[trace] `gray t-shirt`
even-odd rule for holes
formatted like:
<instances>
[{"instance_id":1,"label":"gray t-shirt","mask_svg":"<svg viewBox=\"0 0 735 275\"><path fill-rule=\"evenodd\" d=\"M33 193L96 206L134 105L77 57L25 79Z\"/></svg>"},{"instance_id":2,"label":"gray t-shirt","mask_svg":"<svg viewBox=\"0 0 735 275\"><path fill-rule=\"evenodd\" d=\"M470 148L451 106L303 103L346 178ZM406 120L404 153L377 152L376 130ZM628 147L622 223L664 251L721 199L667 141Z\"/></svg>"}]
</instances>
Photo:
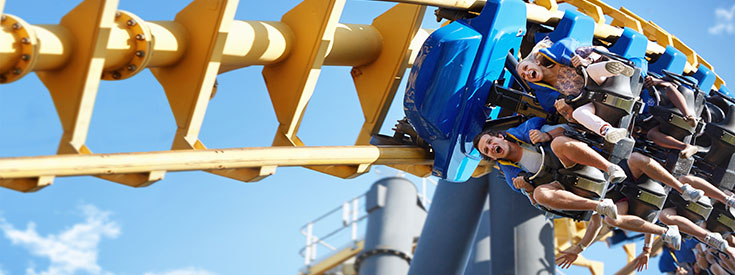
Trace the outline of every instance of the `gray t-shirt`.
<instances>
[{"instance_id":1,"label":"gray t-shirt","mask_svg":"<svg viewBox=\"0 0 735 275\"><path fill-rule=\"evenodd\" d=\"M527 171L533 174L537 173L540 169L543 162L541 153L534 150L529 149L525 147L522 147L522 155L519 164L522 168L522 169Z\"/></svg>"}]
</instances>

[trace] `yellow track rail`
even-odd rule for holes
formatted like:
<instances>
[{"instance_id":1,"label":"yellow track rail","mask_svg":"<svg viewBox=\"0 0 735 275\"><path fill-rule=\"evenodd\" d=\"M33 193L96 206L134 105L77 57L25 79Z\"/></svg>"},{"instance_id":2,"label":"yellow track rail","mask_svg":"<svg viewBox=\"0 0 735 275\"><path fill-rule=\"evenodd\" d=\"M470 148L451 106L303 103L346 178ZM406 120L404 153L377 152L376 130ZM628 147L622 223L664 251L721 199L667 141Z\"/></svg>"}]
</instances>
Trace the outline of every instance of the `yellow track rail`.
<instances>
[{"instance_id":1,"label":"yellow track rail","mask_svg":"<svg viewBox=\"0 0 735 275\"><path fill-rule=\"evenodd\" d=\"M201 170L243 181L256 181L273 174L277 166L300 166L344 178L359 176L375 164L389 165L420 176L429 175L432 156L420 147L369 146L369 139L381 126L406 69L412 65L414 56L431 30L419 29L426 8L422 4L478 11L484 4L484 0L405 0L375 19L370 25L339 23L345 0L305 0L284 15L280 21L247 21L234 19L237 0L194 0L171 21L146 21L131 12L117 10L118 0L85 0L53 25L32 25L16 16L3 13L5 0L0 0L0 84L10 84L35 71L50 92L63 129L57 156L24 157L0 159L0 186L26 192L37 190L52 183L56 176L91 175L130 186L141 187L162 179L167 171ZM132 77L149 68L165 91L175 119L177 131L172 141L171 151L109 154L94 154L85 144L100 80L115 81ZM210 99L216 90L215 81L217 74L253 65L264 65L263 75L279 124L272 144L277 147L228 149L207 149L198 136ZM355 146L323 147L308 147L297 137L302 118L323 66L349 66L364 116L363 128L355 139ZM661 54L669 44L687 55L686 73L694 73L700 64L714 71L710 64L674 35L624 8L616 9L599 0L537 0L527 6L527 21L555 26L563 16L558 4L567 3L596 20L595 36L604 40L619 37L623 27L633 28L649 37L648 54ZM561 220L557 226L557 249L562 249L581 237L586 225ZM602 268L594 261L579 261L596 272ZM719 89L725 82L718 76L713 88ZM609 24L604 20L608 16L614 19Z\"/></svg>"},{"instance_id":2,"label":"yellow track rail","mask_svg":"<svg viewBox=\"0 0 735 275\"><path fill-rule=\"evenodd\" d=\"M273 140L273 146L301 147L306 145L297 137L303 114L312 95L322 66L352 66L352 76L365 119L361 131L355 139L355 146L369 145L370 137L380 129L400 82L422 42L431 31L419 28L425 9L421 4L476 10L485 3L481 0L406 0L376 18L371 25L345 24L337 22L346 0L305 0L284 15L280 21L244 21L234 19L234 12L239 2L235 0L194 0L170 21L147 21L128 11L117 10L118 0L84 0L55 25L32 25L13 15L3 13L0 31L0 84L11 83L35 71L51 94L64 131L58 149L58 154L87 155L93 152L85 144L100 80L115 81L133 77L146 68L150 69L165 91L178 128L170 146L172 150L207 150L198 137L209 100L214 94L216 74L253 65L264 65L263 74L279 125ZM651 22L647 22L624 8L614 9L599 0L566 0L596 20L595 36L604 40L620 36L623 27L631 27L642 32L652 39L648 48L649 53L662 53L665 46L672 45L688 55L687 70L696 70L698 64L710 65L678 39ZM164 167L132 173L87 173L112 181L132 186L144 186L161 179L168 169ZM564 14L557 7L563 1L543 0L527 6L528 21L554 26ZM368 171L371 163L335 163L317 166L304 164L307 168L344 178L352 178ZM265 166L206 171L243 181L255 181L272 174L274 169ZM6 179L6 186L45 186L53 180L48 174L43 179L30 176L22 180ZM429 175L431 166L424 161L391 165L419 176ZM606 15L615 19L608 25L604 20ZM725 83L718 76L717 87ZM29 166L37 163L23 161ZM34 190L38 188L24 188L19 190Z\"/></svg>"}]
</instances>

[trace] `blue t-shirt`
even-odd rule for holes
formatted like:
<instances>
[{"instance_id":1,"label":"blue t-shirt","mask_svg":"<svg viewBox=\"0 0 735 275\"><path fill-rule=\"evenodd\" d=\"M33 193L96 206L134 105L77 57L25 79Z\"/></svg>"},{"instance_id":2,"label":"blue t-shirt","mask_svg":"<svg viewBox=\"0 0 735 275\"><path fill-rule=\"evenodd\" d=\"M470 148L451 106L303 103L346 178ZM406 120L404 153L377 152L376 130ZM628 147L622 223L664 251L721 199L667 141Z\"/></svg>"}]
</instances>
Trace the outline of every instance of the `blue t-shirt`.
<instances>
[{"instance_id":1,"label":"blue t-shirt","mask_svg":"<svg viewBox=\"0 0 735 275\"><path fill-rule=\"evenodd\" d=\"M674 251L675 256L677 261L675 262L668 247L664 246L659 263L659 271L663 273L666 272L675 272L677 267L677 263L694 263L696 260L693 250L699 242L693 238L683 241L683 242L680 250Z\"/></svg>"}]
</instances>

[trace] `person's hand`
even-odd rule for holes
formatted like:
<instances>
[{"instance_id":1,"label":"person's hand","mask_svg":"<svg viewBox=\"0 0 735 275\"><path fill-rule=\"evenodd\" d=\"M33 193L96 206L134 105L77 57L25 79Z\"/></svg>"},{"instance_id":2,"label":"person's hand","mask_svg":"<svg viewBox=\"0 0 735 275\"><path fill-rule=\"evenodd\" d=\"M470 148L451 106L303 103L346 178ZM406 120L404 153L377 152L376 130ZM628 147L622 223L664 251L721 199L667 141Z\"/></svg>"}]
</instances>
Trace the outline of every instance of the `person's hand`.
<instances>
[{"instance_id":1,"label":"person's hand","mask_svg":"<svg viewBox=\"0 0 735 275\"><path fill-rule=\"evenodd\" d=\"M735 258L735 248L732 247L728 245L725 251L724 251L731 259Z\"/></svg>"},{"instance_id":2,"label":"person's hand","mask_svg":"<svg viewBox=\"0 0 735 275\"><path fill-rule=\"evenodd\" d=\"M664 85L668 84L669 83L661 79L650 76L647 76L644 81L644 87L646 87L648 89L653 86Z\"/></svg>"},{"instance_id":3,"label":"person's hand","mask_svg":"<svg viewBox=\"0 0 735 275\"><path fill-rule=\"evenodd\" d=\"M555 261L558 266L562 269L565 269L570 267L578 257L580 252L582 252L580 247L576 245L573 245L573 246L561 252L559 256L557 257Z\"/></svg>"},{"instance_id":4,"label":"person's hand","mask_svg":"<svg viewBox=\"0 0 735 275\"><path fill-rule=\"evenodd\" d=\"M650 254L650 248L647 250L644 248L643 252L635 259L635 264L634 269L638 272L640 272L647 269L647 264L649 260Z\"/></svg>"},{"instance_id":5,"label":"person's hand","mask_svg":"<svg viewBox=\"0 0 735 275\"><path fill-rule=\"evenodd\" d=\"M735 270L735 258L731 257L724 257L724 255L722 255L718 258L720 258L720 265L724 268L728 269L729 270Z\"/></svg>"},{"instance_id":6,"label":"person's hand","mask_svg":"<svg viewBox=\"0 0 735 275\"><path fill-rule=\"evenodd\" d=\"M682 267L677 266L676 269L677 267L676 271L676 275L684 275L688 274L687 270Z\"/></svg>"},{"instance_id":7,"label":"person's hand","mask_svg":"<svg viewBox=\"0 0 735 275\"><path fill-rule=\"evenodd\" d=\"M530 129L529 134L530 141L534 144L538 143L547 142L551 140L551 135L545 132L541 132L540 130L531 130Z\"/></svg>"},{"instance_id":8,"label":"person's hand","mask_svg":"<svg viewBox=\"0 0 735 275\"><path fill-rule=\"evenodd\" d=\"M582 58L578 55L576 55L571 58L571 63L575 68L581 66L587 67L590 63L590 61L586 59Z\"/></svg>"},{"instance_id":9,"label":"person's hand","mask_svg":"<svg viewBox=\"0 0 735 275\"><path fill-rule=\"evenodd\" d=\"M558 99L554 102L554 106L559 114L561 114L567 121L571 122L575 121L572 115L573 110L574 111L572 107L565 102L564 99Z\"/></svg>"},{"instance_id":10,"label":"person's hand","mask_svg":"<svg viewBox=\"0 0 735 275\"><path fill-rule=\"evenodd\" d=\"M520 177L517 177L513 178L513 184L515 188L520 189L526 190L529 194L533 192L533 186L529 183L522 177L518 176Z\"/></svg>"}]
</instances>

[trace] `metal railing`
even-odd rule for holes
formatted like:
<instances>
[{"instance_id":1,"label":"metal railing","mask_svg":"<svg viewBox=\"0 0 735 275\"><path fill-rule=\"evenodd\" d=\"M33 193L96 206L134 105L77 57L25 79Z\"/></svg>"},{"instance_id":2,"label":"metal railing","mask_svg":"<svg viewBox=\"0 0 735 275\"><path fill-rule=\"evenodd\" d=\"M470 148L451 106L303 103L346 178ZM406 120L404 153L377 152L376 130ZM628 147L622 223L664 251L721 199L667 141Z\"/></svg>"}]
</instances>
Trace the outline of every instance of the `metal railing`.
<instances>
[{"instance_id":1,"label":"metal railing","mask_svg":"<svg viewBox=\"0 0 735 275\"><path fill-rule=\"evenodd\" d=\"M367 192L363 194L343 202L341 206L336 207L315 219L308 222L300 228L300 232L305 238L305 246L300 249L299 253L304 259L304 265L307 267L312 266L320 256L317 250L320 246L326 250L321 255L326 256L337 251L347 243L354 247L362 238L358 232L365 226L362 222L369 216L364 206ZM422 178L420 187L418 185L418 199L427 210L431 202L431 197L437 184L436 180L429 178ZM402 177L406 175L400 171L396 176ZM325 233L317 232L317 229L323 229L327 230ZM335 222L341 221L339 225L335 226ZM345 238L347 231L349 237Z\"/></svg>"},{"instance_id":2,"label":"metal railing","mask_svg":"<svg viewBox=\"0 0 735 275\"><path fill-rule=\"evenodd\" d=\"M301 234L305 236L306 244L298 253L304 258L304 265L309 266L317 257L317 249L320 245L332 252L338 250L335 246L325 241L349 228L350 232L350 240L353 245L358 241L358 223L367 218L367 213L364 209L360 209L360 202L364 202L366 192L348 201L346 201L340 206L333 209L302 226L300 230ZM321 221L326 221L331 217L340 212L340 209L342 214L341 220L342 224L335 229L328 232L319 238L314 232L314 225Z\"/></svg>"}]
</instances>

